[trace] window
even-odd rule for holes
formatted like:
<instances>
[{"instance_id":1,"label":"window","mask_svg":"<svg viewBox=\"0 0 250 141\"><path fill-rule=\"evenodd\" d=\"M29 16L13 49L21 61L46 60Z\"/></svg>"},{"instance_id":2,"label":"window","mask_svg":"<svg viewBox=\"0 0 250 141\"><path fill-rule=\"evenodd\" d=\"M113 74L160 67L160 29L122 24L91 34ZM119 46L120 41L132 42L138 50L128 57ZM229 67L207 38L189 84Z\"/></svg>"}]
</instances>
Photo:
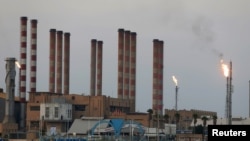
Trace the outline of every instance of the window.
<instances>
[{"instance_id":1,"label":"window","mask_svg":"<svg viewBox=\"0 0 250 141\"><path fill-rule=\"evenodd\" d=\"M85 111L85 105L74 105L75 112L76 111Z\"/></svg>"},{"instance_id":2,"label":"window","mask_svg":"<svg viewBox=\"0 0 250 141\"><path fill-rule=\"evenodd\" d=\"M68 118L71 118L71 113L72 115L71 111L72 113L71 109L68 109Z\"/></svg>"},{"instance_id":3,"label":"window","mask_svg":"<svg viewBox=\"0 0 250 141\"><path fill-rule=\"evenodd\" d=\"M31 106L30 109L30 111L40 111L40 106Z\"/></svg>"},{"instance_id":4,"label":"window","mask_svg":"<svg viewBox=\"0 0 250 141\"><path fill-rule=\"evenodd\" d=\"M59 117L59 109L60 108L56 107L54 109L54 117L57 118Z\"/></svg>"},{"instance_id":5,"label":"window","mask_svg":"<svg viewBox=\"0 0 250 141\"><path fill-rule=\"evenodd\" d=\"M45 107L45 118L49 118L49 107Z\"/></svg>"}]
</instances>

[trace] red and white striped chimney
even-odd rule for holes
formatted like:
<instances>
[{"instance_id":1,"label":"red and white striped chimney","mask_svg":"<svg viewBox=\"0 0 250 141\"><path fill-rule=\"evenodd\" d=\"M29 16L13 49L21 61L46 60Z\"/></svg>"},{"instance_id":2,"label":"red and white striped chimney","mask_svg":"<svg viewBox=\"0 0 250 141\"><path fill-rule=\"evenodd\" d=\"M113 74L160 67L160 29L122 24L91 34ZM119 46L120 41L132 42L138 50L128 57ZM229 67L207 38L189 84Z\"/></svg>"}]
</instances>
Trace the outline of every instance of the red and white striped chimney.
<instances>
[{"instance_id":1,"label":"red and white striped chimney","mask_svg":"<svg viewBox=\"0 0 250 141\"><path fill-rule=\"evenodd\" d=\"M123 84L124 82L123 98L125 99L129 99L129 88L130 90L129 86L130 72L129 74L130 69L129 71L130 67L130 31L126 30L125 33L125 39L124 48L125 46L124 51L124 75L123 73L124 77L124 81Z\"/></svg>"},{"instance_id":2,"label":"red and white striped chimney","mask_svg":"<svg viewBox=\"0 0 250 141\"><path fill-rule=\"evenodd\" d=\"M96 90L95 85L96 87L96 51L97 41L96 39L92 39L91 42L91 64L90 69L91 67L90 74L91 72L90 79L90 94L91 96L95 96L96 91L94 90Z\"/></svg>"},{"instance_id":3,"label":"red and white striped chimney","mask_svg":"<svg viewBox=\"0 0 250 141\"><path fill-rule=\"evenodd\" d=\"M56 65L57 69L56 67L57 72L56 79L56 92L58 93L62 93L62 55L63 47L62 49L63 39L62 41L63 36L63 32L61 31L57 31L57 52L56 56L57 54L57 58L56 62L58 63Z\"/></svg>"},{"instance_id":4,"label":"red and white striped chimney","mask_svg":"<svg viewBox=\"0 0 250 141\"><path fill-rule=\"evenodd\" d=\"M20 79L20 102L25 102L26 100L26 66L27 58L26 60L27 54L27 22L28 18L26 17L21 17L21 31L20 35L21 33L20 45L21 43L20 47L21 45L20 54L20 63L21 67L20 70L21 68L20 74L21 72Z\"/></svg>"},{"instance_id":5,"label":"red and white striped chimney","mask_svg":"<svg viewBox=\"0 0 250 141\"><path fill-rule=\"evenodd\" d=\"M49 92L54 93L55 91L55 84L56 72L55 68L56 64L56 29L50 29L50 48L49 63L50 67L49 65Z\"/></svg>"},{"instance_id":6,"label":"red and white striped chimney","mask_svg":"<svg viewBox=\"0 0 250 141\"><path fill-rule=\"evenodd\" d=\"M131 32L131 39L130 54L130 83L129 81L130 85L129 87L130 89L129 95L130 99L135 100L136 92L136 34L135 32Z\"/></svg>"},{"instance_id":7,"label":"red and white striped chimney","mask_svg":"<svg viewBox=\"0 0 250 141\"><path fill-rule=\"evenodd\" d=\"M103 58L102 60L103 54L102 56L103 52L103 43L102 41L98 41L97 44L97 75L96 73L97 77L97 92L96 92L98 96L102 95L102 62Z\"/></svg>"},{"instance_id":8,"label":"red and white striped chimney","mask_svg":"<svg viewBox=\"0 0 250 141\"><path fill-rule=\"evenodd\" d=\"M64 33L64 94L69 94L69 83L70 67L70 33Z\"/></svg>"},{"instance_id":9,"label":"red and white striped chimney","mask_svg":"<svg viewBox=\"0 0 250 141\"><path fill-rule=\"evenodd\" d=\"M163 100L163 41L159 41L158 39L154 39L153 42L153 110L155 114L161 114L162 116Z\"/></svg>"},{"instance_id":10,"label":"red and white striped chimney","mask_svg":"<svg viewBox=\"0 0 250 141\"><path fill-rule=\"evenodd\" d=\"M36 92L36 75L37 65L36 67L37 63L37 20L33 19L35 20L31 20L31 40L30 45L31 43L30 58L30 92Z\"/></svg>"},{"instance_id":11,"label":"red and white striped chimney","mask_svg":"<svg viewBox=\"0 0 250 141\"><path fill-rule=\"evenodd\" d=\"M20 110L20 129L24 129L25 128L25 124L26 116L25 118L26 112L26 78L26 71L27 65L26 67L27 57L27 22L28 18L26 17L21 17L21 25L20 25L21 30L20 47L21 45L20 54L20 67L21 65L20 72L20 103L21 101Z\"/></svg>"},{"instance_id":12,"label":"red and white striped chimney","mask_svg":"<svg viewBox=\"0 0 250 141\"><path fill-rule=\"evenodd\" d=\"M118 97L119 99L123 99L123 73L124 65L123 67L124 61L124 29L118 29L118 92L117 90Z\"/></svg>"},{"instance_id":13,"label":"red and white striped chimney","mask_svg":"<svg viewBox=\"0 0 250 141\"><path fill-rule=\"evenodd\" d=\"M163 67L164 53L163 46L164 42L163 41L159 41L159 65L158 63L159 67L158 65L159 72L158 79L159 83L158 81L159 85L158 83L159 89L158 104L158 113L161 115L163 115Z\"/></svg>"}]
</instances>

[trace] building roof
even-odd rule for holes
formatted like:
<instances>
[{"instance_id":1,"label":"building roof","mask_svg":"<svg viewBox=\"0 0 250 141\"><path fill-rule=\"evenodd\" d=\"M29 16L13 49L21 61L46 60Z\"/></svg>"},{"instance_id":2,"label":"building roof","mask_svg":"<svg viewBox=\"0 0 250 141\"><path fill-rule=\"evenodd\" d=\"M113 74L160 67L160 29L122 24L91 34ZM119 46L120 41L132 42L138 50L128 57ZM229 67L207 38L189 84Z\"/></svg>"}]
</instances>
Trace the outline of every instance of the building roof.
<instances>
[{"instance_id":1,"label":"building roof","mask_svg":"<svg viewBox=\"0 0 250 141\"><path fill-rule=\"evenodd\" d=\"M232 125L249 125L250 123L250 118L232 118ZM216 124L217 125L226 125L229 123L226 121L229 121L225 118L218 118ZM203 125L203 123L202 119L198 118L200 119L197 119L196 127L198 125ZM207 125L213 125L213 119L211 118L207 120ZM193 120L190 126L193 127L194 125L194 123Z\"/></svg>"},{"instance_id":2,"label":"building roof","mask_svg":"<svg viewBox=\"0 0 250 141\"><path fill-rule=\"evenodd\" d=\"M101 120L100 118L99 120L94 118L95 119L91 118L89 119L75 119L73 123L68 132L70 134L74 134L72 133L79 134L88 134L88 132L92 127L96 125L96 123L99 123L97 122ZM101 126L100 128L104 126L107 126L107 124L103 124L99 125Z\"/></svg>"}]
</instances>

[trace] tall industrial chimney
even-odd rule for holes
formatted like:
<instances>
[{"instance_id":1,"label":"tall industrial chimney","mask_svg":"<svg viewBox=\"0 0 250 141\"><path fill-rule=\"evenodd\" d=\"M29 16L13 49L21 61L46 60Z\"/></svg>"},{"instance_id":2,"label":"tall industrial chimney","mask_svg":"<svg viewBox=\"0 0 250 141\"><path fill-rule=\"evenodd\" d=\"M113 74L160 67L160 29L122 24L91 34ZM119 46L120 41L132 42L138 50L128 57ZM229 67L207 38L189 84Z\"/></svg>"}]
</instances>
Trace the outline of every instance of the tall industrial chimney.
<instances>
[{"instance_id":1,"label":"tall industrial chimney","mask_svg":"<svg viewBox=\"0 0 250 141\"><path fill-rule=\"evenodd\" d=\"M136 34L135 32L131 32L131 42L130 53L131 51L130 56L130 77L129 84L130 84L129 86L130 90L129 95L130 99L134 100L134 104L135 103L136 93Z\"/></svg>"},{"instance_id":2,"label":"tall industrial chimney","mask_svg":"<svg viewBox=\"0 0 250 141\"><path fill-rule=\"evenodd\" d=\"M130 60L129 62L130 56L130 31L126 30L125 33L125 40L124 47L125 45L124 54L124 65L123 63L124 67L124 79L123 84L124 82L123 98L125 99L129 99L129 81L130 75L129 71L130 67Z\"/></svg>"},{"instance_id":3,"label":"tall industrial chimney","mask_svg":"<svg viewBox=\"0 0 250 141\"><path fill-rule=\"evenodd\" d=\"M21 48L20 51L20 67L21 65L20 72L20 100L21 104L20 113L20 127L21 129L25 128L25 123L26 117L25 119L26 111L26 74L27 52L27 22L28 18L26 17L21 17L20 19L21 25L20 24L21 28L20 26L21 31L20 36L21 36L20 43Z\"/></svg>"},{"instance_id":4,"label":"tall industrial chimney","mask_svg":"<svg viewBox=\"0 0 250 141\"><path fill-rule=\"evenodd\" d=\"M91 64L90 69L91 67L90 74L91 72L90 77L90 94L91 96L95 96L96 88L95 89L96 83L96 51L97 41L96 39L92 39L91 42Z\"/></svg>"},{"instance_id":5,"label":"tall industrial chimney","mask_svg":"<svg viewBox=\"0 0 250 141\"><path fill-rule=\"evenodd\" d=\"M15 101L14 103L15 97L15 78L16 74L15 67L15 63L16 59L14 58L6 58L6 77L5 81L6 85L6 93L5 110L5 116L3 122L4 123L15 123L14 110L15 105L14 107Z\"/></svg>"},{"instance_id":6,"label":"tall industrial chimney","mask_svg":"<svg viewBox=\"0 0 250 141\"><path fill-rule=\"evenodd\" d=\"M118 97L119 99L123 99L123 73L124 65L123 67L124 61L124 29L118 29L118 92L117 90Z\"/></svg>"},{"instance_id":7,"label":"tall industrial chimney","mask_svg":"<svg viewBox=\"0 0 250 141\"><path fill-rule=\"evenodd\" d=\"M70 67L70 33L64 33L64 94L69 94L69 83Z\"/></svg>"},{"instance_id":8,"label":"tall industrial chimney","mask_svg":"<svg viewBox=\"0 0 250 141\"><path fill-rule=\"evenodd\" d=\"M36 75L37 65L36 67L37 63L37 20L31 20L31 40L30 45L31 43L30 58L30 92L36 92Z\"/></svg>"},{"instance_id":9,"label":"tall industrial chimney","mask_svg":"<svg viewBox=\"0 0 250 141\"><path fill-rule=\"evenodd\" d=\"M162 115L163 105L163 41L159 41L158 39L154 39L153 42L153 110L155 114L159 114Z\"/></svg>"},{"instance_id":10,"label":"tall industrial chimney","mask_svg":"<svg viewBox=\"0 0 250 141\"><path fill-rule=\"evenodd\" d=\"M96 85L97 89L97 92L96 92L98 96L102 95L102 68L103 54L102 56L103 52L103 43L102 41L98 41L97 44L97 75L96 73L97 77L97 87Z\"/></svg>"},{"instance_id":11,"label":"tall industrial chimney","mask_svg":"<svg viewBox=\"0 0 250 141\"><path fill-rule=\"evenodd\" d=\"M27 58L26 60L27 56L27 19L29 18L25 17L21 17L21 31L20 35L21 33L20 45L21 43L20 47L21 45L20 54L20 58L21 72L20 79L21 83L20 90L20 99L23 104L26 100L26 66Z\"/></svg>"},{"instance_id":12,"label":"tall industrial chimney","mask_svg":"<svg viewBox=\"0 0 250 141\"><path fill-rule=\"evenodd\" d=\"M58 93L62 93L62 55L63 47L62 49L63 39L62 41L63 36L63 32L61 31L57 31L57 54L56 52L57 57L55 58L57 58L56 63L57 61L56 66L57 73L56 76L56 92Z\"/></svg>"},{"instance_id":13,"label":"tall industrial chimney","mask_svg":"<svg viewBox=\"0 0 250 141\"><path fill-rule=\"evenodd\" d=\"M49 92L54 93L55 91L55 80L56 76L55 78L56 72L55 68L56 62L55 63L56 59L56 29L50 29L50 47L49 62Z\"/></svg>"}]
</instances>

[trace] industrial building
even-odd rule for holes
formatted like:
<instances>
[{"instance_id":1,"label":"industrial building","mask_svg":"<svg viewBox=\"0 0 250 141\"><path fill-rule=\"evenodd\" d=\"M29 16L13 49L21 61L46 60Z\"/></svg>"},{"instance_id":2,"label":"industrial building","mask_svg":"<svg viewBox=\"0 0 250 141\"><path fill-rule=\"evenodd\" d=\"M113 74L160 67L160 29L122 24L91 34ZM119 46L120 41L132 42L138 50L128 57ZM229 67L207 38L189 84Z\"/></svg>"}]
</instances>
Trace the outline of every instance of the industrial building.
<instances>
[{"instance_id":1,"label":"industrial building","mask_svg":"<svg viewBox=\"0 0 250 141\"><path fill-rule=\"evenodd\" d=\"M0 98L0 104L8 108L4 109L0 109L0 132L2 136L19 131L26 133L35 133L33 134L27 134L27 138L31 140L38 138L38 135L45 135L52 132L51 130L59 135L63 135L67 134L71 126L76 119L80 119L84 117L96 117L104 119L117 119L132 120L139 123L143 126L148 127L161 127L165 121L158 118L158 125L155 123L157 118L150 118L149 113L140 113L136 112L136 39L136 33L122 28L118 29L118 55L117 98L103 95L102 90L102 71L103 41L96 39L92 39L91 42L90 90L90 94L74 94L70 93L70 41L70 33L55 29L49 29L50 42L49 47L49 70L48 89L40 92L36 91L36 75L37 58L36 54L37 48L37 20L30 20L31 38L30 53L30 72L27 71L27 25L28 17L20 17L20 64L18 80L19 96L15 97L13 91L7 91L10 83L6 83L6 93L1 89ZM163 75L164 41L157 39L153 39L153 62L152 103L153 115L158 115L163 118ZM192 114L197 111L192 110L188 112L179 110L181 117L181 127L189 126L192 121ZM165 110L165 114L170 115L170 121L174 120L174 111ZM26 89L27 79L25 74L30 73L30 78L29 80L30 90ZM198 111L203 115L216 115L215 112ZM12 67L16 60L12 57ZM29 97L27 101L26 95L27 90ZM10 100L9 96L13 97Z\"/></svg>"}]
</instances>

